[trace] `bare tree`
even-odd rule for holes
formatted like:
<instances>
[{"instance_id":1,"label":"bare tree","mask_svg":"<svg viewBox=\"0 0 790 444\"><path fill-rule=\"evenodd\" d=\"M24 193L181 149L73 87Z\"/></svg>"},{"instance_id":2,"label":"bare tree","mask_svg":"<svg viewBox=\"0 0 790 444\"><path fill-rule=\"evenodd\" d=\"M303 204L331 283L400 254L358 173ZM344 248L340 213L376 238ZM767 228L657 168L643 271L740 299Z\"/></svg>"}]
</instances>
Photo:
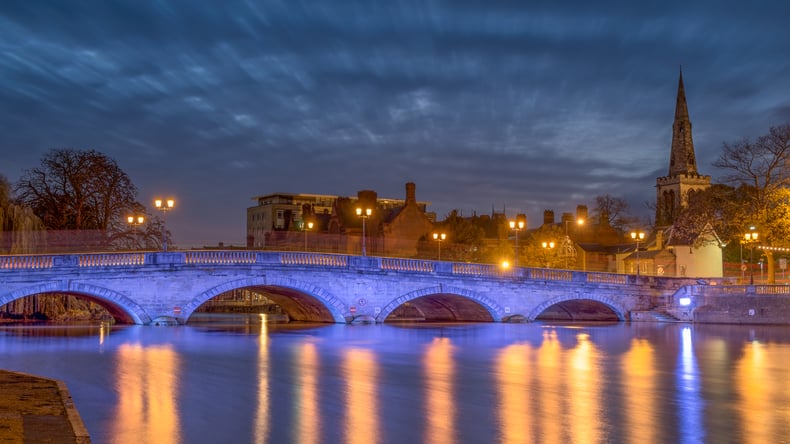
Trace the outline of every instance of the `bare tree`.
<instances>
[{"instance_id":1,"label":"bare tree","mask_svg":"<svg viewBox=\"0 0 790 444\"><path fill-rule=\"evenodd\" d=\"M33 213L41 219L48 230L78 230L82 232L93 230L102 234L109 243L116 238L118 234L129 230L126 220L126 215L144 212L144 207L135 200L137 190L125 172L110 158L94 150L53 149L42 157L40 167L25 171L15 187L17 202L32 209Z\"/></svg>"},{"instance_id":2,"label":"bare tree","mask_svg":"<svg viewBox=\"0 0 790 444\"><path fill-rule=\"evenodd\" d=\"M773 219L777 213L784 213L783 207L787 205L785 189L790 183L790 124L770 128L769 133L754 140L745 139L732 144L724 143L722 154L713 165L729 171L724 178L727 182L744 191L744 199L741 208L742 214L735 219L746 221L756 226L760 235L760 245L784 246L786 234L774 223ZM772 249L764 249L768 264L769 283L775 282L775 267ZM744 223L741 233L747 228Z\"/></svg>"},{"instance_id":3,"label":"bare tree","mask_svg":"<svg viewBox=\"0 0 790 444\"><path fill-rule=\"evenodd\" d=\"M595 206L593 209L593 216L597 221L604 222L604 220L611 226L621 231L626 231L627 227L634 223L634 218L628 214L629 209L629 205L624 199L605 194L606 195L597 196Z\"/></svg>"}]
</instances>

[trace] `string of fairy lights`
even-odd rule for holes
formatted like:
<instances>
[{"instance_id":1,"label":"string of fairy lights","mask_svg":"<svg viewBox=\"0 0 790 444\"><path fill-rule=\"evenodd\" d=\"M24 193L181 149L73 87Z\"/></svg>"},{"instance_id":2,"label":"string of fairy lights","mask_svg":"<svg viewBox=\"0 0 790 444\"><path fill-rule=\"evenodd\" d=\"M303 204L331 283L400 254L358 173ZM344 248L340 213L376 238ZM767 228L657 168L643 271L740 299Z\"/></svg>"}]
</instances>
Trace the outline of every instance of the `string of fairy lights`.
<instances>
[{"instance_id":1,"label":"string of fairy lights","mask_svg":"<svg viewBox=\"0 0 790 444\"><path fill-rule=\"evenodd\" d=\"M786 247L780 247L762 246L758 246L755 248L759 249L771 251L786 252L790 252L790 248Z\"/></svg>"}]
</instances>

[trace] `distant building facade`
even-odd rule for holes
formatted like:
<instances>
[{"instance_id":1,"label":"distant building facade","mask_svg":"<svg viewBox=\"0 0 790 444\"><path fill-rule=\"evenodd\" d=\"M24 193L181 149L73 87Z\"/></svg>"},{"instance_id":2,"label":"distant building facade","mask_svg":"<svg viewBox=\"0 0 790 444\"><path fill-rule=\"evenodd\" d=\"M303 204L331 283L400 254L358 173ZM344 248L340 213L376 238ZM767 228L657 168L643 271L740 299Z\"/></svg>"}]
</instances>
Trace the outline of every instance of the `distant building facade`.
<instances>
[{"instance_id":1,"label":"distant building facade","mask_svg":"<svg viewBox=\"0 0 790 444\"><path fill-rule=\"evenodd\" d=\"M247 208L247 248L275 248L292 249L307 243L307 235L313 234L311 250L344 253L360 251L362 239L362 226L365 225L365 241L367 253L371 255L387 255L409 257L416 253L418 240L431 232L436 215L426 212L429 203L416 201L416 187L414 183L407 183L405 199L379 198L376 192L371 190L361 190L355 198L330 195L278 193L255 197L257 205ZM357 208L371 208L371 215L364 220L355 213ZM313 228L306 232L309 223L313 223Z\"/></svg>"}]
</instances>

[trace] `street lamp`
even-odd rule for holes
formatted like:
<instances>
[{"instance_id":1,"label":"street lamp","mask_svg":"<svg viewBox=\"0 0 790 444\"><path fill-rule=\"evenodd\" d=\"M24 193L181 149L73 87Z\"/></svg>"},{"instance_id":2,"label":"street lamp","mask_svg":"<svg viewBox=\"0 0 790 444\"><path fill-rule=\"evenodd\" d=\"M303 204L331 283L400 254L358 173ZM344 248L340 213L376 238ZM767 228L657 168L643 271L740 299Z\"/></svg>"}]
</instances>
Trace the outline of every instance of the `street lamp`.
<instances>
[{"instance_id":1,"label":"street lamp","mask_svg":"<svg viewBox=\"0 0 790 444\"><path fill-rule=\"evenodd\" d=\"M128 215L127 218L127 223L130 225L132 233L132 240L134 243L134 239L137 235L137 226L142 225L145 220L144 216L140 215L141 216L136 216Z\"/></svg>"},{"instance_id":2,"label":"street lamp","mask_svg":"<svg viewBox=\"0 0 790 444\"><path fill-rule=\"evenodd\" d=\"M640 241L644 240L645 236L645 233L640 231L636 231L630 233L632 239L636 241L636 275L639 276L640 272L639 249L639 245Z\"/></svg>"},{"instance_id":3,"label":"street lamp","mask_svg":"<svg viewBox=\"0 0 790 444\"><path fill-rule=\"evenodd\" d=\"M542 247L544 250L544 259L546 264L546 268L549 268L548 255L548 250L555 248L555 244L552 240L552 242L542 242Z\"/></svg>"},{"instance_id":4,"label":"street lamp","mask_svg":"<svg viewBox=\"0 0 790 444\"><path fill-rule=\"evenodd\" d=\"M576 250L573 246L568 230L568 226L572 219L566 219L564 222L565 233L565 237L563 241L562 246L561 252L564 257L565 261L565 269L568 269L568 257L576 257ZM584 224L584 219L578 218L575 222L580 226Z\"/></svg>"},{"instance_id":5,"label":"street lamp","mask_svg":"<svg viewBox=\"0 0 790 444\"><path fill-rule=\"evenodd\" d=\"M754 226L750 227L750 231L744 234L744 242L749 244L750 250L749 268L750 270L750 285L754 285L754 279L752 263L753 259L753 245L758 239L758 233L753 230L757 229Z\"/></svg>"},{"instance_id":6,"label":"street lamp","mask_svg":"<svg viewBox=\"0 0 790 444\"><path fill-rule=\"evenodd\" d=\"M519 231L525 228L525 223L523 220L515 221L510 220L509 225L511 230L515 231L515 248L514 263L514 267L518 267L518 258L519 254L518 245L518 239Z\"/></svg>"},{"instance_id":7,"label":"street lamp","mask_svg":"<svg viewBox=\"0 0 790 444\"><path fill-rule=\"evenodd\" d=\"M129 215L131 216L127 216L127 223L133 228L131 229L136 229L136 226L142 225L143 224L145 219L144 216L133 216Z\"/></svg>"},{"instance_id":8,"label":"street lamp","mask_svg":"<svg viewBox=\"0 0 790 444\"><path fill-rule=\"evenodd\" d=\"M163 215L162 232L162 240L163 252L167 252L166 229L166 212L174 208L175 203L174 199L168 199L163 201L162 199L155 199L154 203L156 208L162 211Z\"/></svg>"},{"instance_id":9,"label":"street lamp","mask_svg":"<svg viewBox=\"0 0 790 444\"><path fill-rule=\"evenodd\" d=\"M437 260L441 261L441 242L445 240L446 238L446 234L444 233L438 234L440 233L433 233L433 239L438 242L437 243L438 255L437 253L438 258Z\"/></svg>"},{"instance_id":10,"label":"street lamp","mask_svg":"<svg viewBox=\"0 0 790 444\"><path fill-rule=\"evenodd\" d=\"M307 222L303 230L304 232L304 249L306 253L307 251L307 234L310 229L311 231L315 223L311 222Z\"/></svg>"},{"instance_id":11,"label":"street lamp","mask_svg":"<svg viewBox=\"0 0 790 444\"><path fill-rule=\"evenodd\" d=\"M365 238L366 224L366 220L372 213L372 209L368 208L363 210L362 208L356 208L356 212L357 216L361 217L363 222L362 225L362 246L361 248L362 256L366 256L366 247Z\"/></svg>"}]
</instances>

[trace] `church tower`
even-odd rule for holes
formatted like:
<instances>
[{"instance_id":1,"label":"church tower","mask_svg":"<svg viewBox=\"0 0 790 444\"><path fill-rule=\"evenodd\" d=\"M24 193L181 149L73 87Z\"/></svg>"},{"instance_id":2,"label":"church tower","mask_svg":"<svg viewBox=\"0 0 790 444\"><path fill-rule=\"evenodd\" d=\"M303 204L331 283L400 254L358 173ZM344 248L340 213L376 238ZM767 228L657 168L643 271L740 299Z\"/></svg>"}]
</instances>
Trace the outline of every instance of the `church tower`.
<instances>
[{"instance_id":1,"label":"church tower","mask_svg":"<svg viewBox=\"0 0 790 444\"><path fill-rule=\"evenodd\" d=\"M704 190L710 187L710 176L700 175L697 170L692 134L692 126L690 121L681 70L678 87L670 156L668 176L657 178L656 227L671 226L682 208L686 206L691 193Z\"/></svg>"}]
</instances>

